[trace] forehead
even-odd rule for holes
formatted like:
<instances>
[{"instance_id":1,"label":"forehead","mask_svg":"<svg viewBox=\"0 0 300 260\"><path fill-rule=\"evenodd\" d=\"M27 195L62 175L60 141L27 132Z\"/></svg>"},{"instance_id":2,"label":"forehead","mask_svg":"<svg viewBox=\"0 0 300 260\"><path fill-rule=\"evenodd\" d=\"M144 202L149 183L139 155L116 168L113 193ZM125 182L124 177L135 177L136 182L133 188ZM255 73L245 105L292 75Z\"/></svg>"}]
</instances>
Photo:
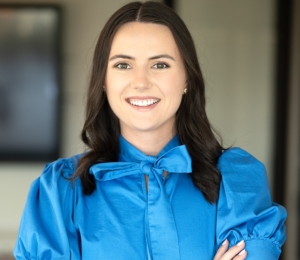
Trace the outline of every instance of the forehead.
<instances>
[{"instance_id":1,"label":"forehead","mask_svg":"<svg viewBox=\"0 0 300 260\"><path fill-rule=\"evenodd\" d=\"M130 22L121 26L116 33L113 39L111 49L111 53L113 52L128 51L133 52L139 50L145 52L158 52L173 53L173 55L179 55L179 51L171 30L167 26L159 24L138 22Z\"/></svg>"}]
</instances>

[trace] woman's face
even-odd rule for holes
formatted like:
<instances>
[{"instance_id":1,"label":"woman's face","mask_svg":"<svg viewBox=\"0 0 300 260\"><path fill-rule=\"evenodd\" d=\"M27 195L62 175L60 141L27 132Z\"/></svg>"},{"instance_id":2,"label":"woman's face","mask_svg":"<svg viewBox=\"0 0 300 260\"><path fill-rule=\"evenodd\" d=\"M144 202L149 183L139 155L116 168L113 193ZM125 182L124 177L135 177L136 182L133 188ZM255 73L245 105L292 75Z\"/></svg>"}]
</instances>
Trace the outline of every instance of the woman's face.
<instances>
[{"instance_id":1,"label":"woman's face","mask_svg":"<svg viewBox=\"0 0 300 260\"><path fill-rule=\"evenodd\" d=\"M105 85L108 100L111 108L119 119L122 136L137 134L143 132L155 132L161 134L175 134L175 114L179 107L186 84L186 75L183 61L170 29L167 26L149 23L131 22L122 26L117 32L113 40L109 57Z\"/></svg>"}]
</instances>

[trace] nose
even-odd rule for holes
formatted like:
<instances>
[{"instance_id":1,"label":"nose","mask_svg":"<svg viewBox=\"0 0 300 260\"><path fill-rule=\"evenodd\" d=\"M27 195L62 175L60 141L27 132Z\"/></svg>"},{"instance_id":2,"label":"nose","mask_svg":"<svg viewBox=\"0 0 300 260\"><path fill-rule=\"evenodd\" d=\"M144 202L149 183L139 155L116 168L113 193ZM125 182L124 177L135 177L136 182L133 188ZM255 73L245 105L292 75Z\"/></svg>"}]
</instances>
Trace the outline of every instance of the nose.
<instances>
[{"instance_id":1,"label":"nose","mask_svg":"<svg viewBox=\"0 0 300 260\"><path fill-rule=\"evenodd\" d=\"M137 90L142 92L143 91L151 87L148 70L144 68L136 68L134 71L132 81L132 87Z\"/></svg>"}]
</instances>

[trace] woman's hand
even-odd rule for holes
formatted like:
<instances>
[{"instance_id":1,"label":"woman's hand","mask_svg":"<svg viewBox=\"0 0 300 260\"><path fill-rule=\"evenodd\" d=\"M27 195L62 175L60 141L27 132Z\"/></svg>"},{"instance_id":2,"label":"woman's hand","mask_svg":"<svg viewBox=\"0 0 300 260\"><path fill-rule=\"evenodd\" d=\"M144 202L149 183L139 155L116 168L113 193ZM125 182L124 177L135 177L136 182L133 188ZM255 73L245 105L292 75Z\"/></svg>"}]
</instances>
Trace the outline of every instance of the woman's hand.
<instances>
[{"instance_id":1,"label":"woman's hand","mask_svg":"<svg viewBox=\"0 0 300 260\"><path fill-rule=\"evenodd\" d=\"M213 260L241 260L246 259L247 253L244 248L245 247L245 243L244 241L240 241L239 243L228 250L229 243L228 240L225 240L222 245L218 250Z\"/></svg>"}]
</instances>

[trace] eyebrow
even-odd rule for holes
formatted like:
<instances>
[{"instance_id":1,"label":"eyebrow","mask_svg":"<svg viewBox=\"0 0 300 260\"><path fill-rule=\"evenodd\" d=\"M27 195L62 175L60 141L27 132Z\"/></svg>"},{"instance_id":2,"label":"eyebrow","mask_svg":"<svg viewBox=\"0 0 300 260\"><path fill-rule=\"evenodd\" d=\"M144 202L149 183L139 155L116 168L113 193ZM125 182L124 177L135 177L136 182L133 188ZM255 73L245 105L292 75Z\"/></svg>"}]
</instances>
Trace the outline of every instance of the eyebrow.
<instances>
[{"instance_id":1,"label":"eyebrow","mask_svg":"<svg viewBox=\"0 0 300 260\"><path fill-rule=\"evenodd\" d=\"M175 60L172 56L165 54L160 55L154 56L149 58L149 60L153 60L163 58L171 59L171 60L175 61Z\"/></svg>"},{"instance_id":2,"label":"eyebrow","mask_svg":"<svg viewBox=\"0 0 300 260\"><path fill-rule=\"evenodd\" d=\"M117 55L115 55L110 58L109 61L111 61L119 58L124 59L135 60L135 58L131 56L127 55L119 54ZM171 60L175 61L175 60L172 56L165 54L160 55L154 56L149 58L149 60L153 60L163 58L171 59Z\"/></svg>"},{"instance_id":3,"label":"eyebrow","mask_svg":"<svg viewBox=\"0 0 300 260\"><path fill-rule=\"evenodd\" d=\"M119 54L120 55L115 55L110 58L109 61L114 60L119 58L123 59L127 59L134 60L136 59L132 57L131 56Z\"/></svg>"}]
</instances>

